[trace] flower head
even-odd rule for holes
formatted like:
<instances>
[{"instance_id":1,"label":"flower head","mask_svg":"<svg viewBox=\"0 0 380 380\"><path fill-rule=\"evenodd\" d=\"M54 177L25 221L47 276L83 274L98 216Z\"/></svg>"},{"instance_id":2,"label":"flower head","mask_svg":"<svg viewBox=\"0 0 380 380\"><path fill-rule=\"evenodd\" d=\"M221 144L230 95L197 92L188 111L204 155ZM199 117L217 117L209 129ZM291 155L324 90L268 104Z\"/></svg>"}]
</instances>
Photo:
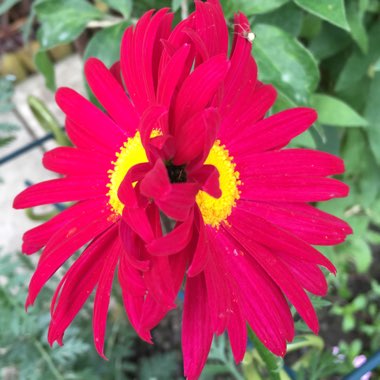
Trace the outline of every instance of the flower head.
<instances>
[{"instance_id":1,"label":"flower head","mask_svg":"<svg viewBox=\"0 0 380 380\"><path fill-rule=\"evenodd\" d=\"M351 230L346 223L307 204L348 195L348 186L328 176L344 172L343 161L329 154L305 149L285 149L288 142L308 128L317 118L315 111L307 108L295 108L264 118L277 97L275 89L258 81L256 64L251 55L252 36L247 19L242 13L235 16L235 31L231 51L228 44L228 30L218 0L196 1L196 11L172 29L173 16L167 9L147 12L135 26L127 29L122 40L120 61L108 69L97 59L87 60L85 71L89 85L106 112L101 111L73 90L62 88L57 92L56 101L66 115L66 130L75 147L55 149L44 156L44 166L64 176L32 186L17 196L14 204L16 209L72 200L76 203L46 223L27 232L24 237L23 251L29 255L44 247L37 269L31 280L27 304L32 304L45 283L74 252L88 243L87 247L63 277L52 302L52 317L48 339L61 344L64 332L91 293L95 290L93 325L96 350L103 356L105 325L113 277L116 269L129 320L143 340L151 341L150 331L175 305L176 296L185 278L185 294L182 334L185 374L190 380L198 377L206 361L213 335L228 332L235 360L242 361L247 341L246 322L250 325L262 342L276 355L285 355L286 343L294 338L294 325L287 301L291 302L311 329L318 332L317 316L305 291L322 296L328 289L320 265L335 273L334 265L311 245L334 245L342 242ZM164 220L171 220L174 226L165 233L162 226Z\"/></svg>"}]
</instances>

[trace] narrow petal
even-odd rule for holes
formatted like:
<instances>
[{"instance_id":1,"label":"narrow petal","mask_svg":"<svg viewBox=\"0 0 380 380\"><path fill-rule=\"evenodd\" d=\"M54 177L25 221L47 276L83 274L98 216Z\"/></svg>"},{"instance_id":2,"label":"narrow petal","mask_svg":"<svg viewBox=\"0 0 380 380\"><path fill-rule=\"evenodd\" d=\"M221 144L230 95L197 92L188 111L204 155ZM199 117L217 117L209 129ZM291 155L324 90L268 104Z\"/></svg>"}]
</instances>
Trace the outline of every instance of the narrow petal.
<instances>
[{"instance_id":1,"label":"narrow petal","mask_svg":"<svg viewBox=\"0 0 380 380\"><path fill-rule=\"evenodd\" d=\"M113 151L118 151L128 137L128 134L124 131L104 113L86 99L72 89L66 88L60 88L56 94L56 101L62 110L75 124L86 130L89 141L92 140L100 146L104 146Z\"/></svg>"},{"instance_id":2,"label":"narrow petal","mask_svg":"<svg viewBox=\"0 0 380 380\"><path fill-rule=\"evenodd\" d=\"M198 66L184 81L177 97L175 108L176 112L175 119L175 126L179 126L185 122L188 119L189 115L194 115L210 105L211 102L227 73L229 66L229 64L224 55L219 55L212 58L206 62Z\"/></svg>"},{"instance_id":3,"label":"narrow petal","mask_svg":"<svg viewBox=\"0 0 380 380\"><path fill-rule=\"evenodd\" d=\"M273 149L278 149L284 147L294 138L309 128L317 120L317 114L314 109L306 108L294 108L292 109L283 111L262 120L254 124L248 124L239 130L229 144L229 149L239 154L243 154L257 152L261 152ZM252 140L252 134L256 137Z\"/></svg>"},{"instance_id":4,"label":"narrow petal","mask_svg":"<svg viewBox=\"0 0 380 380\"><path fill-rule=\"evenodd\" d=\"M98 152L88 151L70 147L58 147L45 153L43 157L43 165L48 169L61 174L73 176L74 175L96 175L107 177L107 172L110 168L111 164L108 156L105 156Z\"/></svg>"},{"instance_id":5,"label":"narrow petal","mask_svg":"<svg viewBox=\"0 0 380 380\"><path fill-rule=\"evenodd\" d=\"M26 232L23 237L23 244L22 249L23 253L28 254L28 255L36 252L46 245L49 239L61 228L67 223L81 214L91 212L94 208L94 200L87 200L78 203L66 209L55 216L48 221Z\"/></svg>"},{"instance_id":6,"label":"narrow petal","mask_svg":"<svg viewBox=\"0 0 380 380\"><path fill-rule=\"evenodd\" d=\"M176 153L172 162L176 165L180 165L185 164L197 158L202 154L207 156L210 149L216 138L220 123L220 116L218 110L213 108L209 108L196 114L192 117L183 125L176 128L175 140L176 146Z\"/></svg>"},{"instance_id":7,"label":"narrow petal","mask_svg":"<svg viewBox=\"0 0 380 380\"><path fill-rule=\"evenodd\" d=\"M280 174L290 176L327 176L344 173L344 163L342 159L328 153L305 149L285 149L277 151L270 151L263 153L254 153L248 152L245 155L236 157L235 161L241 170L241 175L243 179L250 176L275 176Z\"/></svg>"},{"instance_id":8,"label":"narrow petal","mask_svg":"<svg viewBox=\"0 0 380 380\"><path fill-rule=\"evenodd\" d=\"M296 176L288 176L281 174L269 176L253 176L242 179L243 183L241 198L247 200L277 202L313 202L329 200L333 198L346 197L349 192L349 187L345 184L337 180L329 178L310 177L310 175Z\"/></svg>"},{"instance_id":9,"label":"narrow petal","mask_svg":"<svg viewBox=\"0 0 380 380\"><path fill-rule=\"evenodd\" d=\"M188 380L194 380L198 378L206 362L211 345L213 336L210 317L208 309L208 303L205 279L202 273L198 276L187 279L184 306L182 326L182 347L184 362L184 373Z\"/></svg>"},{"instance_id":10,"label":"narrow petal","mask_svg":"<svg viewBox=\"0 0 380 380\"><path fill-rule=\"evenodd\" d=\"M318 320L314 309L307 295L304 290L286 267L270 250L256 243L247 236L247 232L250 231L248 226L245 226L245 231L238 230L235 226L227 230L234 238L251 256L272 279L295 307L303 319L313 332L317 333L319 329ZM285 354L285 346L283 352Z\"/></svg>"},{"instance_id":11,"label":"narrow petal","mask_svg":"<svg viewBox=\"0 0 380 380\"><path fill-rule=\"evenodd\" d=\"M131 103L125 91L104 64L99 60L95 58L89 58L85 65L85 74L88 82L92 90L97 98L112 118L129 136L133 136L137 130L138 120L138 115Z\"/></svg>"},{"instance_id":12,"label":"narrow petal","mask_svg":"<svg viewBox=\"0 0 380 380\"><path fill-rule=\"evenodd\" d=\"M34 303L35 299L42 288L50 278L64 263L71 256L81 247L104 231L114 223L101 208L96 215L95 211L90 214L84 214L69 222L50 239L42 254L36 270L32 277L29 287L29 292L26 304L28 306Z\"/></svg>"},{"instance_id":13,"label":"narrow petal","mask_svg":"<svg viewBox=\"0 0 380 380\"><path fill-rule=\"evenodd\" d=\"M100 197L105 195L107 191L104 181L100 180L98 177L94 178L88 177L69 177L50 180L33 185L29 187L16 196L14 200L13 207L17 209L28 208L48 204L83 200Z\"/></svg>"},{"instance_id":14,"label":"narrow petal","mask_svg":"<svg viewBox=\"0 0 380 380\"><path fill-rule=\"evenodd\" d=\"M352 233L351 227L345 222L333 216L323 212L308 204L296 203L270 203L247 201L241 201L242 207L256 215L290 232L310 244L315 245L333 245L342 243L346 239L347 235Z\"/></svg>"},{"instance_id":15,"label":"narrow petal","mask_svg":"<svg viewBox=\"0 0 380 380\"><path fill-rule=\"evenodd\" d=\"M275 226L264 219L260 218L243 208L237 208L236 211L231 214L229 221L231 225L237 228L248 236L254 241L269 248L272 252L287 252L295 258L304 261L323 266L333 273L337 272L332 263L318 251L300 239L282 229Z\"/></svg>"},{"instance_id":16,"label":"narrow petal","mask_svg":"<svg viewBox=\"0 0 380 380\"><path fill-rule=\"evenodd\" d=\"M106 328L106 323L110 299L111 290L114 277L114 274L118 260L122 252L120 241L117 237L117 228L115 228L114 238L112 242L109 244L104 253L106 257L100 274L95 296L93 310L93 331L95 347L99 355L105 359L107 359L104 354L104 340Z\"/></svg>"},{"instance_id":17,"label":"narrow petal","mask_svg":"<svg viewBox=\"0 0 380 380\"><path fill-rule=\"evenodd\" d=\"M192 237L193 217L191 214L184 222L177 223L176 227L170 232L165 235L154 240L148 243L146 247L149 253L156 256L164 256L173 254L177 253L186 248L187 245L189 244Z\"/></svg>"},{"instance_id":18,"label":"narrow petal","mask_svg":"<svg viewBox=\"0 0 380 380\"><path fill-rule=\"evenodd\" d=\"M62 338L65 331L91 294L99 280L99 277L107 257L104 253L108 250L115 238L115 229L111 229L91 243L73 264L62 279L52 301L51 311L52 319L49 327L48 340L51 345L56 341L62 344Z\"/></svg>"}]
</instances>

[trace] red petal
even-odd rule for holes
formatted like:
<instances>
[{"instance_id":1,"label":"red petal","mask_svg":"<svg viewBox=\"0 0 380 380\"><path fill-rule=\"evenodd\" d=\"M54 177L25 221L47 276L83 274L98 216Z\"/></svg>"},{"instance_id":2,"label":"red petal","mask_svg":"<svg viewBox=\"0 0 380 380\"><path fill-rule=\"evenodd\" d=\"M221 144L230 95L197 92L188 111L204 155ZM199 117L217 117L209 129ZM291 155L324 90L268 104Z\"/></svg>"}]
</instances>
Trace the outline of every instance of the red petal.
<instances>
[{"instance_id":1,"label":"red petal","mask_svg":"<svg viewBox=\"0 0 380 380\"><path fill-rule=\"evenodd\" d=\"M95 58L89 58L85 65L85 74L88 82L92 90L97 98L120 128L128 132L128 135L134 135L137 129L138 121L138 116L136 111L132 105L124 89L117 81L104 64L99 60Z\"/></svg>"},{"instance_id":2,"label":"red petal","mask_svg":"<svg viewBox=\"0 0 380 380\"><path fill-rule=\"evenodd\" d=\"M211 345L213 336L210 317L208 309L208 303L206 286L203 274L199 276L187 279L185 294L182 328L182 348L184 360L184 372L186 377L190 380L194 380L198 378L206 362Z\"/></svg>"},{"instance_id":3,"label":"red petal","mask_svg":"<svg viewBox=\"0 0 380 380\"><path fill-rule=\"evenodd\" d=\"M104 256L106 256L99 278L94 301L93 314L93 331L95 347L100 356L107 360L104 354L104 340L106 328L106 323L107 317L114 274L118 260L122 252L120 241L117 236L118 232L116 228L115 229L114 238L111 244L105 249Z\"/></svg>"},{"instance_id":4,"label":"red petal","mask_svg":"<svg viewBox=\"0 0 380 380\"><path fill-rule=\"evenodd\" d=\"M64 202L83 200L105 196L107 191L106 184L97 178L85 177L77 177L71 178L69 177L50 180L33 185L29 187L16 196L14 200L13 207L17 209L33 207L41 205Z\"/></svg>"},{"instance_id":5,"label":"red petal","mask_svg":"<svg viewBox=\"0 0 380 380\"><path fill-rule=\"evenodd\" d=\"M64 333L91 294L97 283L104 263L107 256L103 253L108 250L110 246L116 237L115 232L118 228L113 228L95 240L88 247L79 257L69 269L61 281L54 295L51 306L52 320L49 327L48 340L51 345L57 340L61 342Z\"/></svg>"},{"instance_id":6,"label":"red petal","mask_svg":"<svg viewBox=\"0 0 380 380\"><path fill-rule=\"evenodd\" d=\"M66 88L60 88L56 94L56 102L65 113L77 126L77 127L82 129L85 136L87 136L87 140L91 140L101 147L106 147L110 150L115 152L119 150L128 137L129 135L123 130L105 114L83 97L72 89Z\"/></svg>"}]
</instances>

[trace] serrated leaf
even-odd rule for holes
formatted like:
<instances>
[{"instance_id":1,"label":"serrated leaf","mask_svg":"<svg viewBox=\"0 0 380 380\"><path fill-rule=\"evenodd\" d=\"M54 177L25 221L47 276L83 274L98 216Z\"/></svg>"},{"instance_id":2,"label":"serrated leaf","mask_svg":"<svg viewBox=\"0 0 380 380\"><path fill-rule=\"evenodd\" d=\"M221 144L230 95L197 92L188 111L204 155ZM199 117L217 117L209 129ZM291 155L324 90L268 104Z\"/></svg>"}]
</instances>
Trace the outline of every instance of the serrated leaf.
<instances>
[{"instance_id":1,"label":"serrated leaf","mask_svg":"<svg viewBox=\"0 0 380 380\"><path fill-rule=\"evenodd\" d=\"M319 1L311 0L294 0L296 4L297 4L304 9L309 12L345 30L350 30L347 22L345 8L343 0L317 0Z\"/></svg>"},{"instance_id":2,"label":"serrated leaf","mask_svg":"<svg viewBox=\"0 0 380 380\"><path fill-rule=\"evenodd\" d=\"M133 5L133 4L132 0L103 0L108 6L122 14L126 19L129 19L132 11Z\"/></svg>"},{"instance_id":3,"label":"serrated leaf","mask_svg":"<svg viewBox=\"0 0 380 380\"><path fill-rule=\"evenodd\" d=\"M38 3L35 7L36 14L41 24L38 35L42 48L47 49L57 45L70 42L77 38L85 28L89 21L99 19L104 16L100 11L85 0L46 0Z\"/></svg>"},{"instance_id":4,"label":"serrated leaf","mask_svg":"<svg viewBox=\"0 0 380 380\"><path fill-rule=\"evenodd\" d=\"M298 104L302 103L306 104L309 96L317 87L319 80L319 71L315 60L309 51L293 37L276 27L268 25L260 24L254 27L256 37L253 49L253 55L257 62L259 69L259 77L263 82L272 84L283 93Z\"/></svg>"},{"instance_id":5,"label":"serrated leaf","mask_svg":"<svg viewBox=\"0 0 380 380\"><path fill-rule=\"evenodd\" d=\"M371 84L368 100L364 114L369 124L368 129L368 134L369 138L370 146L378 164L380 164L380 72L377 72Z\"/></svg>"},{"instance_id":6,"label":"serrated leaf","mask_svg":"<svg viewBox=\"0 0 380 380\"><path fill-rule=\"evenodd\" d=\"M325 125L331 126L342 127L350 127L367 126L367 121L363 118L354 110L350 106L339 99L333 97L329 95L321 94L313 94L311 97L311 106L317 110L318 114L318 118L319 122Z\"/></svg>"}]
</instances>

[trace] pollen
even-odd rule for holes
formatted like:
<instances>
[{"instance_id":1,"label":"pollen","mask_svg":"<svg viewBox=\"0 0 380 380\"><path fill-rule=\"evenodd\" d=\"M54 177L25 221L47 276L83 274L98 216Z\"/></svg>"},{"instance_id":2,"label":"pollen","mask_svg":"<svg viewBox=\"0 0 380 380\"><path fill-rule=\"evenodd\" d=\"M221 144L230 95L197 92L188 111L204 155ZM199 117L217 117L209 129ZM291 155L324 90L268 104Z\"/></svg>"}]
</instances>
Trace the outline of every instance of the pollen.
<instances>
[{"instance_id":1,"label":"pollen","mask_svg":"<svg viewBox=\"0 0 380 380\"><path fill-rule=\"evenodd\" d=\"M239 188L242 184L240 178L240 174L236 169L236 165L233 161L233 157L229 156L229 151L221 143L218 139L211 149L205 163L215 166L219 173L219 183L222 195L218 198L215 198L203 191L199 191L196 197L196 201L200 209L205 223L213 227L218 228L222 222L227 223L227 219L236 205L236 201L240 198L240 192Z\"/></svg>"},{"instance_id":2,"label":"pollen","mask_svg":"<svg viewBox=\"0 0 380 380\"><path fill-rule=\"evenodd\" d=\"M109 204L114 212L115 213L121 215L125 206L123 204L119 199L117 194L120 186L129 169L138 164L148 162L145 150L142 144L139 132L138 132L127 140L116 154L116 160L111 162L114 168L108 171L108 175L110 180L107 186L109 190L107 194L109 198ZM160 133L157 131L153 131L152 137L155 137Z\"/></svg>"}]
</instances>

